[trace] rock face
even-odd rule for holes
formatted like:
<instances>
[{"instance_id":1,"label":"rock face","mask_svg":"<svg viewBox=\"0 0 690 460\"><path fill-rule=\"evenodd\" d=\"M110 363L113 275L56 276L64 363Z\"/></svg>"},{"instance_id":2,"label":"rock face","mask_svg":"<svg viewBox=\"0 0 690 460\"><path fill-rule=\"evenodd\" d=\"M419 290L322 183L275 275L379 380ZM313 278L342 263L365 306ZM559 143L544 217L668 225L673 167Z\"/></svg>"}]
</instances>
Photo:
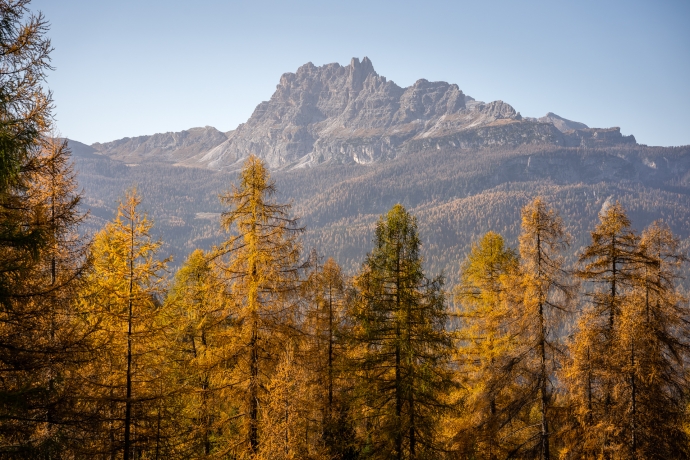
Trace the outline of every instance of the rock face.
<instances>
[{"instance_id":1,"label":"rock face","mask_svg":"<svg viewBox=\"0 0 690 460\"><path fill-rule=\"evenodd\" d=\"M559 116L551 112L549 112L544 116L537 119L529 119L543 123L552 123L556 128L562 132L566 132L575 130L579 130L588 129L588 126L583 123L572 121Z\"/></svg>"},{"instance_id":2,"label":"rock face","mask_svg":"<svg viewBox=\"0 0 690 460\"><path fill-rule=\"evenodd\" d=\"M91 146L96 153L129 163L137 163L149 161L178 162L203 152L206 152L227 140L227 135L210 126L188 129L181 132L171 132L131 138L127 138L105 143L96 143Z\"/></svg>"},{"instance_id":3,"label":"rock face","mask_svg":"<svg viewBox=\"0 0 690 460\"><path fill-rule=\"evenodd\" d=\"M498 100L487 104L464 95L457 85L444 82L432 82L422 79L410 87L402 88L376 73L370 60L365 57L361 62L354 57L348 67L335 63L317 67L310 63L302 66L296 72L283 74L271 99L258 105L248 121L229 134L226 142L183 162L189 165L203 165L213 169L233 168L248 155L254 154L265 159L272 168L292 168L328 162L367 164L425 148L438 148L442 145L464 148L479 148L489 146L513 146L528 143L548 143L566 146L589 145L609 143L634 142L632 137L624 138L615 132L594 130L590 133L586 125L564 119L551 113L539 119L525 119L508 104Z\"/></svg>"},{"instance_id":4,"label":"rock face","mask_svg":"<svg viewBox=\"0 0 690 460\"><path fill-rule=\"evenodd\" d=\"M619 128L605 130L589 128L584 124L568 120L551 113L541 118L524 118L510 105L502 101L484 103L464 94L457 85L420 79L411 86L403 88L377 74L371 61L366 57L361 61L355 57L347 67L334 63L318 67L309 62L293 73L283 74L270 100L259 104L250 118L233 132L223 133L211 127L195 128L177 133L156 134L92 145L96 152L129 163L160 161L219 170L237 169L250 153L262 157L273 169L290 169L325 163L354 163L367 164L442 146L464 149L498 146L510 147L525 144L551 144L563 146L602 146L636 142L633 136L621 136Z\"/></svg>"}]
</instances>

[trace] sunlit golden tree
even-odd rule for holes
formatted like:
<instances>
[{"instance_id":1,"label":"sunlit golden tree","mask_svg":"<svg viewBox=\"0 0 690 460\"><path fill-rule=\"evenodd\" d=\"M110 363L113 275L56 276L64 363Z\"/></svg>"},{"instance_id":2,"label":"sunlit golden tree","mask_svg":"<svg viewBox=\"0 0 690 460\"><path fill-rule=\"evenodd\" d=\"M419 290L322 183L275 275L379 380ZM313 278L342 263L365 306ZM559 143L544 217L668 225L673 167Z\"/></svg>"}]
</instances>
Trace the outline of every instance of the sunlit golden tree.
<instances>
[{"instance_id":1,"label":"sunlit golden tree","mask_svg":"<svg viewBox=\"0 0 690 460\"><path fill-rule=\"evenodd\" d=\"M275 186L264 163L255 156L249 156L232 191L221 196L221 201L231 208L222 215L222 225L230 234L229 238L215 250L214 262L225 282L233 303L234 343L233 357L236 361L234 373L236 395L245 424L241 428L244 442L238 444L237 455L252 457L258 453L261 440L259 427L260 407L267 397L266 386L276 367L285 344L295 334L300 278L300 245L298 237L302 230L289 214L290 206L274 202Z\"/></svg>"},{"instance_id":2,"label":"sunlit golden tree","mask_svg":"<svg viewBox=\"0 0 690 460\"><path fill-rule=\"evenodd\" d=\"M520 283L522 294L517 305L519 312L514 326L521 343L517 353L513 358L514 365L524 364L522 377L526 384L525 402L534 397L538 408L539 432L532 437L538 441L532 448L536 457L546 460L552 458L551 446L554 435L554 379L563 362L564 348L561 342L563 313L569 313L574 293L568 274L563 268L563 253L569 245L569 236L564 228L562 220L554 210L547 207L541 198L537 198L522 210L522 233L520 237ZM530 438L517 450L529 450Z\"/></svg>"},{"instance_id":3,"label":"sunlit golden tree","mask_svg":"<svg viewBox=\"0 0 690 460\"><path fill-rule=\"evenodd\" d=\"M172 373L177 384L174 407L180 408L173 416L176 420L179 442L178 451L181 456L200 457L209 457L218 452L227 451L235 439L236 433L232 431L232 419L237 416L237 405L231 396L233 383L231 370L236 361L232 359L233 333L230 303L224 286L212 267L207 254L200 250L195 250L176 274L171 290L166 301L167 307L174 312L176 331L170 344L171 365L168 371Z\"/></svg>"},{"instance_id":4,"label":"sunlit golden tree","mask_svg":"<svg viewBox=\"0 0 690 460\"><path fill-rule=\"evenodd\" d=\"M505 425L506 409L512 398L515 383L505 378L502 367L506 359L513 351L515 345L509 332L512 313L506 300L506 290L510 285L508 278L518 276L519 261L515 251L507 247L501 235L489 231L479 242L473 244L470 252L461 267L461 283L455 288L455 299L458 306L456 314L459 318L457 359L459 366L459 378L462 390L462 416L454 424L456 433L452 433L452 450L474 455L479 458L496 459L506 454L505 447L501 441L502 437L501 428Z\"/></svg>"},{"instance_id":5,"label":"sunlit golden tree","mask_svg":"<svg viewBox=\"0 0 690 460\"><path fill-rule=\"evenodd\" d=\"M133 189L127 193L119 205L115 219L95 236L90 255L91 264L85 278L85 287L81 295L84 309L95 328L96 353L90 363L81 370L84 411L91 410L100 424L93 427L89 444L84 445L94 455L98 453L119 454L126 460L146 451L153 452L161 448L159 417L160 401L164 398L167 387L164 383L164 367L161 361L166 345L166 331L170 326L169 314L159 301L164 291L163 276L167 261L155 258L162 243L152 239L150 234L153 223L139 209L141 199Z\"/></svg>"},{"instance_id":6,"label":"sunlit golden tree","mask_svg":"<svg viewBox=\"0 0 690 460\"><path fill-rule=\"evenodd\" d=\"M689 440L684 428L687 421L686 404L688 393L688 382L684 366L688 358L690 327L687 322L690 317L687 299L680 295L676 286L681 265L685 258L678 249L679 243L666 224L655 222L643 232L640 242L639 276L616 322L613 338L607 351L615 365L611 369L612 392L611 419L612 431L607 448L612 458L636 459L688 458L690 450Z\"/></svg>"},{"instance_id":7,"label":"sunlit golden tree","mask_svg":"<svg viewBox=\"0 0 690 460\"><path fill-rule=\"evenodd\" d=\"M600 212L600 222L591 234L592 242L579 257L580 269L575 273L584 281L589 302L578 323L578 327L571 348L572 360L567 372L571 397L578 423L571 430L567 451L590 455L602 455L612 459L613 452L618 449L618 417L614 408L618 406L616 384L623 372L621 357L616 351L620 338L621 317L634 305L633 290L639 281L640 265L644 260L639 248L639 238L634 232L623 208L618 202Z\"/></svg>"}]
</instances>

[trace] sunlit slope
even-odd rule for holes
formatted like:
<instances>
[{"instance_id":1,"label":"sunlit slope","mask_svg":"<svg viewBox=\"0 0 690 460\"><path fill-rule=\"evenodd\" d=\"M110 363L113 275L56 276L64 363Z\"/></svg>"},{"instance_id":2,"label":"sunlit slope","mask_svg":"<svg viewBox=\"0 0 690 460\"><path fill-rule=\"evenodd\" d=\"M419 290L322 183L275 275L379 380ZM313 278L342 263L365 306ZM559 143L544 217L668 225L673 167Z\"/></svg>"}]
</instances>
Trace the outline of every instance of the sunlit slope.
<instances>
[{"instance_id":1,"label":"sunlit slope","mask_svg":"<svg viewBox=\"0 0 690 460\"><path fill-rule=\"evenodd\" d=\"M586 244L598 213L607 201L620 200L628 210L635 227L641 229L657 218L664 218L681 238L690 237L690 147L662 148L635 146L600 149L582 149L542 146L508 150L434 150L402 156L395 160L368 165L326 165L309 169L274 172L280 198L294 203L294 214L301 217L305 227L304 249L315 248L323 256L334 256L349 271L355 270L370 247L373 227L378 217L396 203L401 203L418 216L425 260L431 272L444 271L454 282L458 265L473 240L489 230L499 231L514 245L518 233L520 208L536 195L541 195L560 211L573 237L573 252ZM134 167L103 158L76 158L81 182L94 217L90 225L94 228L112 215L116 200L125 188L136 183L168 249L176 256L178 262L195 247L208 248L219 239L218 213L222 211L216 195L229 188L234 176L230 174L158 164L142 164Z\"/></svg>"}]
</instances>

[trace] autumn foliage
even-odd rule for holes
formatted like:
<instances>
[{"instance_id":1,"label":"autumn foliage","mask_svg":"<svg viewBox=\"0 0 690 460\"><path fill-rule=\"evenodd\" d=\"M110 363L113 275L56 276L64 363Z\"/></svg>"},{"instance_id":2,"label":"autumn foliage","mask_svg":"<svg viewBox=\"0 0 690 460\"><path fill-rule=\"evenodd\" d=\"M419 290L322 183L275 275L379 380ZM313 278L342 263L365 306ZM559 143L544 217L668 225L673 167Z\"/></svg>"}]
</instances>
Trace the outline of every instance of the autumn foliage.
<instances>
[{"instance_id":1,"label":"autumn foliage","mask_svg":"<svg viewBox=\"0 0 690 460\"><path fill-rule=\"evenodd\" d=\"M664 221L654 221L638 235L620 203L607 203L573 267L565 262L572 236L551 202L538 196L521 209L519 245L514 249L494 230L473 241L465 259L457 261L459 284L447 287L445 274L428 275L417 217L398 203L380 217L373 230L370 250L357 269L347 274L333 258L302 249L302 227L288 204L280 202L272 176L261 159L250 155L234 183L221 196L223 242L211 248L195 249L174 273L136 189L129 189L120 201L114 218L88 240L79 237L80 201L66 143L51 133L51 98L40 83L49 65L50 45L43 16L30 16L26 0L0 0L0 373L0 458L43 459L488 459L682 459L690 457L689 381L690 309L681 284L687 260L676 237Z\"/></svg>"}]
</instances>

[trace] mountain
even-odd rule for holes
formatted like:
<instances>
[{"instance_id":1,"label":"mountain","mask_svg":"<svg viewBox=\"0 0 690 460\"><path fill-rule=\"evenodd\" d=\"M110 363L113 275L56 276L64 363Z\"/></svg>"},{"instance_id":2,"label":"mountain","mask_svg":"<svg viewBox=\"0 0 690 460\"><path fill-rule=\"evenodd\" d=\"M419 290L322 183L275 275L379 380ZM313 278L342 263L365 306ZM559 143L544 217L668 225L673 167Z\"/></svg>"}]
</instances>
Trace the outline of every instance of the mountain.
<instances>
[{"instance_id":1,"label":"mountain","mask_svg":"<svg viewBox=\"0 0 690 460\"><path fill-rule=\"evenodd\" d=\"M656 219L663 218L683 240L685 249L690 249L690 146L673 148L651 147L636 145L586 149L548 145L524 145L517 148L485 148L480 150L430 149L395 159L366 165L352 164L332 164L309 168L274 171L279 202L293 202L293 213L306 228L303 238L305 252L315 248L322 256L335 258L350 273L354 272L370 249L375 223L394 203L401 203L418 218L425 264L430 273L444 272L451 284L457 281L458 268L473 241L491 229L503 234L511 245L516 245L520 227L520 208L539 194L561 214L573 238L569 259L589 242L589 232L598 220L598 214L605 204L618 199L629 212L634 226L640 231ZM155 222L154 232L165 242L164 253L174 255L174 265L180 264L194 248L208 249L226 237L220 226L220 214L223 210L217 195L231 188L237 173L199 168L180 168L168 163L148 162L129 166L104 156L82 157L75 155L79 182L85 193L84 205L92 211L84 231L95 231L113 217L118 198L134 183L144 198L143 205Z\"/></svg>"},{"instance_id":2,"label":"mountain","mask_svg":"<svg viewBox=\"0 0 690 460\"><path fill-rule=\"evenodd\" d=\"M542 123L549 123L553 124L556 128L562 132L566 132L578 130L586 130L590 128L585 124L569 120L559 116L551 112L550 112L543 117L541 117L535 120Z\"/></svg>"},{"instance_id":3,"label":"mountain","mask_svg":"<svg viewBox=\"0 0 690 460\"><path fill-rule=\"evenodd\" d=\"M403 88L377 74L371 61L365 57L361 62L354 57L348 67L335 63L317 67L310 63L301 66L296 73L283 74L271 99L258 105L249 120L230 133L226 141L209 151L182 162L187 165L203 165L213 169L235 169L241 160L253 153L266 160L272 168L300 167L332 162L367 164L430 148L451 147L465 149L501 146L513 147L525 144L549 144L567 146L615 145L621 143L636 143L632 136L622 137L619 129L591 130L581 123L571 122L551 113L540 119L525 119L510 105L502 101L483 103L466 96L456 84L419 80L409 87ZM564 126L576 128L568 131L560 130Z\"/></svg>"},{"instance_id":4,"label":"mountain","mask_svg":"<svg viewBox=\"0 0 690 460\"><path fill-rule=\"evenodd\" d=\"M188 129L181 132L171 132L131 138L127 137L122 139L104 143L95 143L90 146L99 154L128 163L137 163L151 161L174 163L181 161L193 156L210 150L227 140L227 135L210 126Z\"/></svg>"},{"instance_id":5,"label":"mountain","mask_svg":"<svg viewBox=\"0 0 690 460\"><path fill-rule=\"evenodd\" d=\"M362 61L355 57L347 67L334 63L318 67L309 62L293 73L283 74L271 99L259 104L249 119L231 132L223 133L211 127L195 128L186 131L123 139L91 146L99 153L129 163L155 161L220 170L231 170L239 168L243 159L252 153L262 158L274 169L286 169L317 165L322 163L367 164L386 160L432 148L470 149L501 146L511 148L521 145L553 145L575 147L597 147L636 143L633 136L622 136L619 128L598 129L568 120L552 113L540 118L524 118L510 105L502 101L484 103L465 95L458 85L421 79L404 89L375 72L372 61L365 57Z\"/></svg>"},{"instance_id":6,"label":"mountain","mask_svg":"<svg viewBox=\"0 0 690 460\"><path fill-rule=\"evenodd\" d=\"M567 258L571 262L585 244L602 208L617 199L627 208L633 224L639 231L656 219L664 219L690 250L690 146L666 148L638 145L633 136L622 136L618 128L598 129L550 113L540 118L524 118L505 102L484 103L464 94L456 85L422 80L404 89L376 74L367 58L349 65L303 66L295 73L284 74L271 101L261 103L247 122L227 134L209 127L122 140L89 146L70 140L86 207L92 211L84 231L95 231L111 218L125 189L136 184L155 223L155 231L178 266L194 248L207 249L226 238L218 223L222 209L217 195L230 189L243 159L253 151L272 165L280 202L293 202L293 212L306 228L303 239L305 252L314 247L323 257L333 256L351 274L357 269L370 246L376 220L396 203L401 203L418 217L425 265L431 274L445 272L450 284L457 282L458 268L473 241L491 229L504 235L511 245L517 245L521 208L538 194L560 212L573 239Z\"/></svg>"}]
</instances>

